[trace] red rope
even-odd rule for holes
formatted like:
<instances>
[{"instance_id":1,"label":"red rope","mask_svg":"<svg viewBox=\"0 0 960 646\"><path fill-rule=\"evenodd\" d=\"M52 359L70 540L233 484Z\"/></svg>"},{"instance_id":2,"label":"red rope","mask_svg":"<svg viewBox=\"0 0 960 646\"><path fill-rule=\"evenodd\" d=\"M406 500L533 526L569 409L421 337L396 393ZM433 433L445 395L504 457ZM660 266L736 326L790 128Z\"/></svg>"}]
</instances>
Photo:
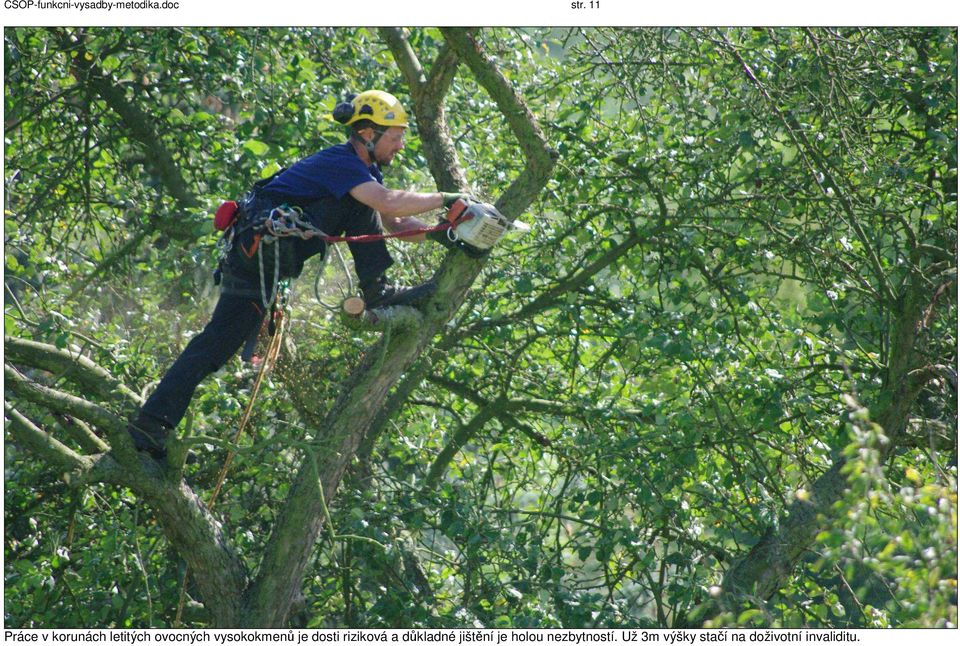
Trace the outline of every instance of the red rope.
<instances>
[{"instance_id":1,"label":"red rope","mask_svg":"<svg viewBox=\"0 0 960 646\"><path fill-rule=\"evenodd\" d=\"M355 236L315 236L326 242L354 242L363 243L370 242L392 238L412 237L418 235L444 230L451 228L452 224L448 222L444 222L436 226L421 228L393 233L377 234L370 234Z\"/></svg>"}]
</instances>

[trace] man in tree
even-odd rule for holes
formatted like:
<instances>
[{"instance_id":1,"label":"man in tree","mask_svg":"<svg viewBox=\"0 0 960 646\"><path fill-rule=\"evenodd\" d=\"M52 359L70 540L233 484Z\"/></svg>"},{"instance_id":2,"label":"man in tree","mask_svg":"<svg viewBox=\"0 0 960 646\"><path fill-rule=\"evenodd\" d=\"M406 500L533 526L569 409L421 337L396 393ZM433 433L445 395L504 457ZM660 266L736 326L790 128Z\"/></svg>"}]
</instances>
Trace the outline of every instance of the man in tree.
<instances>
[{"instance_id":1,"label":"man in tree","mask_svg":"<svg viewBox=\"0 0 960 646\"><path fill-rule=\"evenodd\" d=\"M418 193L384 188L381 168L388 166L403 147L408 115L394 95L371 89L335 107L334 119L352 128L348 141L325 149L298 162L255 187L242 202L243 218L268 213L281 204L299 208L310 225L329 235L382 235L384 226L393 233L425 228L425 224L411 216L450 205L462 195L449 193ZM326 244L318 238L286 240L283 245L272 243L274 260L265 262L262 245L259 258L254 250L262 240L237 234L232 250L222 267L222 292L211 319L202 332L192 339L157 387L128 428L137 450L145 451L161 463L166 459L166 439L183 417L196 388L205 377L222 367L251 336L258 333L277 286L274 278L297 278L309 256L323 252ZM368 309L420 302L437 289L432 281L411 288L389 284L384 272L394 263L383 239L349 243L361 289ZM422 242L423 233L404 239ZM443 243L441 236L430 236Z\"/></svg>"}]
</instances>

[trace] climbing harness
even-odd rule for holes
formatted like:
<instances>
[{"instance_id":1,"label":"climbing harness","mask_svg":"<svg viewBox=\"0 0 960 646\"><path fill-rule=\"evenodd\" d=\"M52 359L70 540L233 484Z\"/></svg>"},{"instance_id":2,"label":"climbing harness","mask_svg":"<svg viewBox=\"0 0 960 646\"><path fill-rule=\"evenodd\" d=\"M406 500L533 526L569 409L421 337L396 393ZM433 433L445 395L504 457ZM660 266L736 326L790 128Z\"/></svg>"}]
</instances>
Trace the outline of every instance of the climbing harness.
<instances>
[{"instance_id":1,"label":"climbing harness","mask_svg":"<svg viewBox=\"0 0 960 646\"><path fill-rule=\"evenodd\" d=\"M283 205L271 210L264 224L265 230L271 235L279 238L284 237L295 236L304 239L308 239L312 237L325 235L322 231L307 221L303 216L302 208L296 207L290 207Z\"/></svg>"}]
</instances>

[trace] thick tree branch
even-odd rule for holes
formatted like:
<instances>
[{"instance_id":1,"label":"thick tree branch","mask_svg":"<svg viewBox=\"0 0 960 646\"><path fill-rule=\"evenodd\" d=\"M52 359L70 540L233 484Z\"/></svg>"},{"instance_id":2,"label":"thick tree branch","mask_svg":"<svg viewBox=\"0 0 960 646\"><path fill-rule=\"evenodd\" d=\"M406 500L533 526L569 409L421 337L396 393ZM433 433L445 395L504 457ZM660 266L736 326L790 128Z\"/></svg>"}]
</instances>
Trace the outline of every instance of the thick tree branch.
<instances>
[{"instance_id":1,"label":"thick tree branch","mask_svg":"<svg viewBox=\"0 0 960 646\"><path fill-rule=\"evenodd\" d=\"M129 487L153 507L165 534L193 571L207 607L218 626L237 625L247 579L245 567L230 546L219 523L186 484L170 477L178 474L161 470L155 462L135 452L126 432L126 421L101 406L81 398L32 381L10 365L4 365L5 385L11 393L46 410L65 414L89 423L112 439L116 451L95 456L81 456L45 432L7 401L5 408L11 431L17 442L81 482L101 481ZM66 366L73 369L72 376L83 383L94 375L101 375L103 369L89 360L80 361L74 356L42 344L13 342L9 347L15 347L19 357L53 368ZM98 448L102 445L88 438L88 446Z\"/></svg>"},{"instance_id":2,"label":"thick tree branch","mask_svg":"<svg viewBox=\"0 0 960 646\"><path fill-rule=\"evenodd\" d=\"M426 76L421 64L406 36L403 29L396 27L385 27L379 29L379 33L390 49L394 58L404 77L413 98L421 111L426 107L425 100L430 100L430 97L423 97L423 91L426 84Z\"/></svg>"},{"instance_id":3,"label":"thick tree branch","mask_svg":"<svg viewBox=\"0 0 960 646\"><path fill-rule=\"evenodd\" d=\"M9 365L4 364L4 383L6 387L24 399L48 409L70 415L89 422L95 426L103 428L121 428L125 425L123 420L103 407L92 403L84 399L43 385L29 379Z\"/></svg>"},{"instance_id":4,"label":"thick tree branch","mask_svg":"<svg viewBox=\"0 0 960 646\"><path fill-rule=\"evenodd\" d=\"M362 438L392 386L420 352L422 339L409 335L392 335L366 353L364 360L344 386L344 390L332 407L322 427L323 434L314 440L287 497L266 549L259 575L251 587L248 620L250 626L283 626L317 539L326 521L325 509L332 501L346 468L352 461Z\"/></svg>"},{"instance_id":5,"label":"thick tree branch","mask_svg":"<svg viewBox=\"0 0 960 646\"><path fill-rule=\"evenodd\" d=\"M523 172L500 197L495 205L509 220L515 219L531 204L547 181L559 156L557 152L548 145L545 137L532 113L512 86L485 52L477 39L469 30L462 28L448 28L442 30L445 37L462 61L466 63L477 80L486 90L504 115L525 156L527 164Z\"/></svg>"},{"instance_id":6,"label":"thick tree branch","mask_svg":"<svg viewBox=\"0 0 960 646\"><path fill-rule=\"evenodd\" d=\"M51 345L10 336L4 336L4 351L7 361L40 369L69 380L87 392L109 401L113 400L122 405L137 406L142 405L142 398L117 379L108 371L91 360L75 348L61 349Z\"/></svg>"},{"instance_id":7,"label":"thick tree branch","mask_svg":"<svg viewBox=\"0 0 960 646\"><path fill-rule=\"evenodd\" d=\"M5 414L10 421L9 428L18 444L31 451L39 457L53 466L65 472L88 470L92 465L91 458L80 455L38 427L5 400L4 405Z\"/></svg>"},{"instance_id":8,"label":"thick tree branch","mask_svg":"<svg viewBox=\"0 0 960 646\"><path fill-rule=\"evenodd\" d=\"M224 533L221 523L208 510L196 494L182 480L175 483L167 481L160 487L153 487L148 491L139 491L156 512L164 533L187 563L192 573L192 579L200 589L204 604L211 614L214 625L222 627L237 626L243 624L244 593L247 587L247 574L246 569Z\"/></svg>"},{"instance_id":9,"label":"thick tree branch","mask_svg":"<svg viewBox=\"0 0 960 646\"><path fill-rule=\"evenodd\" d=\"M431 68L428 79L403 30L396 28L381 28L380 33L390 49L410 88L414 101L414 108L425 153L431 173L437 184L438 189L445 191L464 191L467 186L465 177L458 164L453 143L447 130L444 112L444 100L455 78L460 61L449 45L444 45ZM429 369L429 361L422 361L415 372L405 374L401 382L378 412L359 449L359 460L364 464L369 457L375 443L387 423L417 387Z\"/></svg>"},{"instance_id":10,"label":"thick tree branch","mask_svg":"<svg viewBox=\"0 0 960 646\"><path fill-rule=\"evenodd\" d=\"M91 427L81 420L69 416L61 415L58 420L66 433L78 443L84 452L91 454L108 452L111 448L108 444L96 435Z\"/></svg>"}]
</instances>

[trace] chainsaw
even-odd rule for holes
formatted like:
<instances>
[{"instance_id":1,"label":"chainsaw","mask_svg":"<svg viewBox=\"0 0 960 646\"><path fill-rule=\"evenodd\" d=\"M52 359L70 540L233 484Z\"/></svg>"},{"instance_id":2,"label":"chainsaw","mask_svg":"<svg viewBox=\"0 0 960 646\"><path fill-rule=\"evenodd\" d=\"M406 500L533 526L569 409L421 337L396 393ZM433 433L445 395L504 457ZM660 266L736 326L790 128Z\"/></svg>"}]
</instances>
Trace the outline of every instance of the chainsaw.
<instances>
[{"instance_id":1,"label":"chainsaw","mask_svg":"<svg viewBox=\"0 0 960 646\"><path fill-rule=\"evenodd\" d=\"M530 226L522 222L515 221L511 222L492 205L486 203L460 198L453 203L446 214L446 219L451 225L446 234L452 242L461 242L479 251L485 251L493 247L510 229L525 233L530 231Z\"/></svg>"}]
</instances>

